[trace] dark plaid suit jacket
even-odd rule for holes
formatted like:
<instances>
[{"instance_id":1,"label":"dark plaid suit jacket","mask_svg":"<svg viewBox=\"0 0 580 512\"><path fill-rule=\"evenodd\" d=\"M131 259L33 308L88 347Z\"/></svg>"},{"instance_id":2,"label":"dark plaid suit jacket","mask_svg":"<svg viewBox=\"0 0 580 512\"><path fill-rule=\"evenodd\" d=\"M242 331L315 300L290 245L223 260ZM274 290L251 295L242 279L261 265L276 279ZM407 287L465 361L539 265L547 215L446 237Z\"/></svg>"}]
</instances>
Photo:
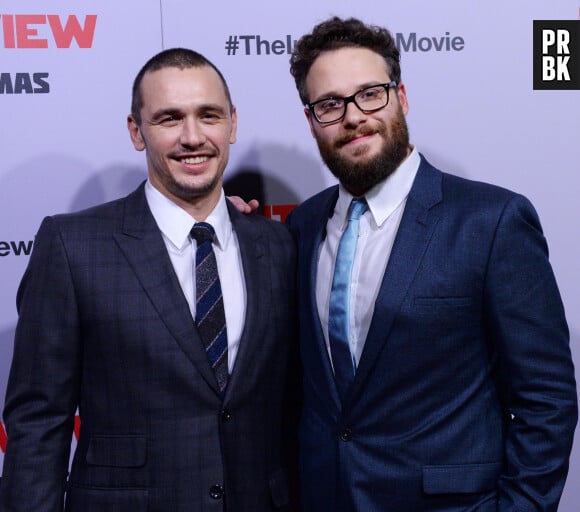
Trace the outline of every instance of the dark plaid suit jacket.
<instances>
[{"instance_id":1,"label":"dark plaid suit jacket","mask_svg":"<svg viewBox=\"0 0 580 512\"><path fill-rule=\"evenodd\" d=\"M76 214L46 217L36 237L34 250L17 296L19 318L4 414L9 437L0 492L0 508L3 512L62 511L66 490L66 509L75 512L203 511L254 512L288 509L288 489L281 436L283 405L291 341L293 337L295 248L285 225L256 216L243 216L230 207L230 214L240 245L247 290L247 313L238 355L223 403L159 230L149 211L142 186L126 198ZM74 416L78 406L81 418L81 431L68 480L67 473Z\"/></svg>"}]
</instances>

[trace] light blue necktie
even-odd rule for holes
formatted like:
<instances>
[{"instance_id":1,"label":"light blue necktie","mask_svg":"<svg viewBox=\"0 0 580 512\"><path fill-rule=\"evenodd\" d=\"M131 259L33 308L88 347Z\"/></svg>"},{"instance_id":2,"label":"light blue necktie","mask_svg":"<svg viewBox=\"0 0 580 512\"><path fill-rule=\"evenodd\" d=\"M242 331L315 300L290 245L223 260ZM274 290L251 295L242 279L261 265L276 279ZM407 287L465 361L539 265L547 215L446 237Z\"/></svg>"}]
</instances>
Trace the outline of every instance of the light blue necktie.
<instances>
[{"instance_id":1,"label":"light blue necktie","mask_svg":"<svg viewBox=\"0 0 580 512\"><path fill-rule=\"evenodd\" d=\"M342 400L345 396L354 379L355 371L355 363L350 349L349 334L350 287L352 270L359 231L359 219L368 207L365 199L353 199L351 203L348 224L340 240L337 253L330 297L329 316L329 342L336 384Z\"/></svg>"}]
</instances>

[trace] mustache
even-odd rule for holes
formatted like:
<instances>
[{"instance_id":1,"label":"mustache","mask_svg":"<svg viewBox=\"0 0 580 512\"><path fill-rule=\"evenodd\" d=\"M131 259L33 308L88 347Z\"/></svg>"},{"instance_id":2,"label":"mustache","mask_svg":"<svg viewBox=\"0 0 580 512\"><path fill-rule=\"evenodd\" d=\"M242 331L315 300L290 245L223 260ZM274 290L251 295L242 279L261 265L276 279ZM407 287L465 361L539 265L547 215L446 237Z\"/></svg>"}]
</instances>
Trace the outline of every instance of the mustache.
<instances>
[{"instance_id":1,"label":"mustache","mask_svg":"<svg viewBox=\"0 0 580 512\"><path fill-rule=\"evenodd\" d=\"M170 154L171 158L179 159L184 158L195 156L203 156L214 157L218 155L218 151L214 148L205 146L195 147L196 148L191 147L183 146L183 148Z\"/></svg>"},{"instance_id":2,"label":"mustache","mask_svg":"<svg viewBox=\"0 0 580 512\"><path fill-rule=\"evenodd\" d=\"M383 127L372 127L366 126L361 128L354 132L345 135L339 138L335 142L335 147L341 148L352 141L359 137L372 135L376 133L381 134L384 132Z\"/></svg>"}]
</instances>

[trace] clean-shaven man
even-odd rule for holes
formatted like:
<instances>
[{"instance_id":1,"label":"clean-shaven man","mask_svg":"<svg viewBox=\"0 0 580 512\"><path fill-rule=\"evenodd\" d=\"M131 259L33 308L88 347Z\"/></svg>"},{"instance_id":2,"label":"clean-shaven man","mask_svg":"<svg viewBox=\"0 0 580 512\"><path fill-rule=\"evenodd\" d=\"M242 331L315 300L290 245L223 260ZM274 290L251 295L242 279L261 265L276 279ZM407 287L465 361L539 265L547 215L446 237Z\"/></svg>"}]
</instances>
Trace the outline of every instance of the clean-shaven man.
<instances>
[{"instance_id":1,"label":"clean-shaven man","mask_svg":"<svg viewBox=\"0 0 580 512\"><path fill-rule=\"evenodd\" d=\"M135 79L128 128L134 147L147 155L148 180L125 198L78 213L48 217L42 223L17 298L19 317L4 412L8 438L0 495L1 512L59 512L64 509L73 512L245 512L290 510L282 431L289 357L293 338L295 245L285 225L256 216L244 216L231 207L223 196L222 183L231 145L236 140L237 116L224 77L204 56L187 49L169 49L155 56L147 62ZM69 452L76 408L81 416L80 436L68 478Z\"/></svg>"}]
</instances>

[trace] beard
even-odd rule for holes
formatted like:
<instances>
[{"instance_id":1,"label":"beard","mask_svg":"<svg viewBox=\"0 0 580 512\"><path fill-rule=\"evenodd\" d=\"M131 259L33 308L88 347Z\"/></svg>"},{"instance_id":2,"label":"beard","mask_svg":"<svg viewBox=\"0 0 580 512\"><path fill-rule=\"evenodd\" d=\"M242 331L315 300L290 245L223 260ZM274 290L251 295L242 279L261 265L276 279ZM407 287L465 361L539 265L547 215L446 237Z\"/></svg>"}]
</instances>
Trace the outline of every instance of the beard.
<instances>
[{"instance_id":1,"label":"beard","mask_svg":"<svg viewBox=\"0 0 580 512\"><path fill-rule=\"evenodd\" d=\"M220 187L223 173L215 173L207 182L203 182L195 185L179 181L173 177L169 177L169 179L166 183L166 188L174 195L187 202L191 201L198 198L210 195L216 188Z\"/></svg>"},{"instance_id":2,"label":"beard","mask_svg":"<svg viewBox=\"0 0 580 512\"><path fill-rule=\"evenodd\" d=\"M392 174L407 156L409 145L409 132L404 114L399 106L395 115L388 126L382 120L376 128L366 126L362 129L352 132L337 140L326 142L319 138L316 139L321 156L323 160L331 172L353 196L362 196L369 190ZM374 157L366 159L362 158L357 162L350 157L341 156L338 150L356 137L363 135L370 135L375 133L379 134L383 141L383 146L380 152ZM365 146L358 149L353 153L355 158L362 157L369 148Z\"/></svg>"}]
</instances>

